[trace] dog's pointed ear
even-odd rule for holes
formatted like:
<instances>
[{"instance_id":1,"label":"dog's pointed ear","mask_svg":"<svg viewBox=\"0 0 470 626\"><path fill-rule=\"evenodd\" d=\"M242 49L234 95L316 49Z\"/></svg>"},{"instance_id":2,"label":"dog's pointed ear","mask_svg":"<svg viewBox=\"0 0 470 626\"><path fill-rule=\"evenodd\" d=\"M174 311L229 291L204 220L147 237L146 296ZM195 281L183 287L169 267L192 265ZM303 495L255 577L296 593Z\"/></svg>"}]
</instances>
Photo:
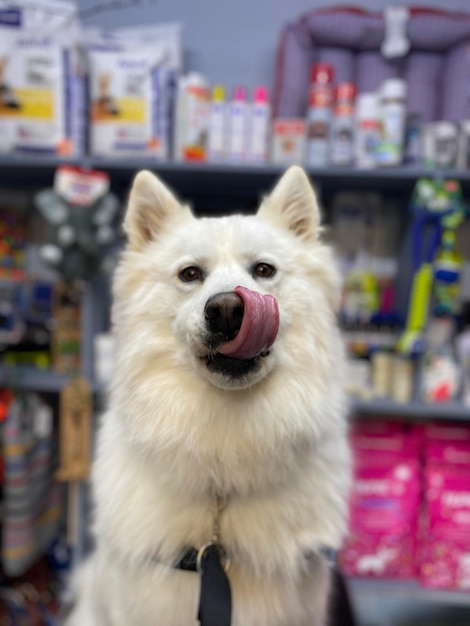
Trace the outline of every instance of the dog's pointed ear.
<instances>
[{"instance_id":1,"label":"dog's pointed ear","mask_svg":"<svg viewBox=\"0 0 470 626\"><path fill-rule=\"evenodd\" d=\"M258 211L259 216L287 229L303 240L308 241L316 239L320 231L320 211L315 193L306 174L300 166L291 166L282 177L270 195L263 202Z\"/></svg>"},{"instance_id":2,"label":"dog's pointed ear","mask_svg":"<svg viewBox=\"0 0 470 626\"><path fill-rule=\"evenodd\" d=\"M128 237L130 247L135 250L140 250L149 242L157 237L165 221L173 215L183 212L183 208L176 198L164 184L151 172L145 170L138 173L134 180L129 197L128 206L124 222L124 229Z\"/></svg>"}]
</instances>

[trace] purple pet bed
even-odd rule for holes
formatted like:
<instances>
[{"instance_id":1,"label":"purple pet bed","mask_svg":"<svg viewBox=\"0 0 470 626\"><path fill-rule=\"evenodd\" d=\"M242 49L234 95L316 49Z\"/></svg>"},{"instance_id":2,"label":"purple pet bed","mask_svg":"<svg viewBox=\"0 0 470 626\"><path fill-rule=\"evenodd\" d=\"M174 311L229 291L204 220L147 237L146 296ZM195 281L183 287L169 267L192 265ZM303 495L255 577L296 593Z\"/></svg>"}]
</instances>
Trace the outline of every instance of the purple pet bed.
<instances>
[{"instance_id":1,"label":"purple pet bed","mask_svg":"<svg viewBox=\"0 0 470 626\"><path fill-rule=\"evenodd\" d=\"M421 123L442 120L457 121L470 118L470 14L455 13L425 8L411 8L407 31L412 50L403 58L386 60L379 51L384 37L384 14L351 7L338 7L311 12L283 29L278 48L274 93L274 115L281 118L305 117L311 65L319 60L332 64L335 71L335 82L350 81L356 84L358 93L376 91L385 79L391 77L403 77L408 83L408 113L419 115Z\"/></svg>"}]
</instances>

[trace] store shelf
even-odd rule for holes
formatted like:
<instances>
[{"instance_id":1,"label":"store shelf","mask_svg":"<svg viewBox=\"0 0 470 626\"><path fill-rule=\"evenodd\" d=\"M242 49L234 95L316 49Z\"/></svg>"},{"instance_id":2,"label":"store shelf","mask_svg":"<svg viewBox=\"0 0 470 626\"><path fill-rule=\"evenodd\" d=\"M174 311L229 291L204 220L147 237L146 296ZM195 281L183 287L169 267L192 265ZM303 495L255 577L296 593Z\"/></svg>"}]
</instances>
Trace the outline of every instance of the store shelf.
<instances>
[{"instance_id":1,"label":"store shelf","mask_svg":"<svg viewBox=\"0 0 470 626\"><path fill-rule=\"evenodd\" d=\"M0 157L0 185L46 185L51 184L54 170L61 163L71 163L85 167L103 169L110 173L113 187L127 187L136 171L146 168L156 172L169 184L175 187L181 195L189 197L212 197L216 196L257 199L262 192L268 190L285 169L283 166L269 164L261 165L186 163L159 162L152 158L115 159L92 157L84 157L80 159L68 159L53 157L46 155L26 155L4 155ZM388 169L360 170L349 168L326 168L308 169L309 176L324 190L330 192L340 189L377 191L399 193L409 193L418 177L436 176L435 171L420 167L401 167ZM470 192L470 171L447 170L436 175L456 178L461 181L465 191Z\"/></svg>"},{"instance_id":2,"label":"store shelf","mask_svg":"<svg viewBox=\"0 0 470 626\"><path fill-rule=\"evenodd\" d=\"M76 165L82 164L76 159L67 159L44 155L17 154L13 155L0 155L0 186L13 187L19 187L22 189L29 189L37 187L52 185L54 172L57 166L63 163L70 163Z\"/></svg>"},{"instance_id":3,"label":"store shelf","mask_svg":"<svg viewBox=\"0 0 470 626\"><path fill-rule=\"evenodd\" d=\"M392 597L398 602L408 601L432 603L443 605L470 607L470 592L423 588L417 581L401 581L386 579L348 578L347 584L351 592L357 597L361 597L367 595L372 595L378 597L383 596Z\"/></svg>"},{"instance_id":4,"label":"store shelf","mask_svg":"<svg viewBox=\"0 0 470 626\"><path fill-rule=\"evenodd\" d=\"M66 383L70 379L69 375L56 373L47 369L42 370L34 367L26 366L18 366L13 368L0 367L0 386L8 386L14 389L48 392L59 392Z\"/></svg>"},{"instance_id":5,"label":"store shelf","mask_svg":"<svg viewBox=\"0 0 470 626\"><path fill-rule=\"evenodd\" d=\"M388 399L374 399L366 401L352 398L350 403L352 415L375 416L403 416L418 419L461 420L466 421L470 421L470 408L464 406L458 402L453 402L437 404L427 404L417 401L401 404Z\"/></svg>"},{"instance_id":6,"label":"store shelf","mask_svg":"<svg viewBox=\"0 0 470 626\"><path fill-rule=\"evenodd\" d=\"M0 365L0 387L7 386L16 389L49 393L59 393L71 377L69 374L60 374L47 369L42 370L31 366L19 366L12 368L6 368ZM98 394L105 394L108 387L100 383L92 382L93 391Z\"/></svg>"}]
</instances>

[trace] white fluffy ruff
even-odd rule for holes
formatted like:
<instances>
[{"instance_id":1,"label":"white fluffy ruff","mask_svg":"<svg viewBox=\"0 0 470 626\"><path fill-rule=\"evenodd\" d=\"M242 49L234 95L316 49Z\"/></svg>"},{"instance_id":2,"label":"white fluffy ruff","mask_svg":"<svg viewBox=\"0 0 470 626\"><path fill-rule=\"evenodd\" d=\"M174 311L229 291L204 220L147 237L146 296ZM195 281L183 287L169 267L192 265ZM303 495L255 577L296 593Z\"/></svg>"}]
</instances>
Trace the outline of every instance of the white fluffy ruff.
<instances>
[{"instance_id":1,"label":"white fluffy ruff","mask_svg":"<svg viewBox=\"0 0 470 626\"><path fill-rule=\"evenodd\" d=\"M196 220L187 209L173 206L157 180L152 192L162 207L149 232L143 231L139 214L151 181L136 181L127 222L130 245L124 253L115 278L115 300L119 345L116 372L107 413L102 417L93 480L95 504L94 529L98 547L75 579L76 602L66 626L194 626L198 609L199 575L143 563L146 557L157 554L163 562L173 562L185 546L201 547L211 536L211 507L214 490L229 497L221 522L222 540L232 560L233 626L323 626L328 596L328 569L321 559L305 562L305 551L339 546L345 532L350 473L342 382L343 352L335 317L340 283L330 251L317 237L318 210L310 186L300 193L292 189L305 184L296 171L266 200L257 216ZM213 293L232 290L237 284L277 297L282 325L271 351L251 378L231 384L229 379L208 372L203 359L204 304ZM177 277L180 270L189 265L203 266L206 276L203 282L184 283ZM251 268L258 260L274 265L278 271L272 279L253 278Z\"/></svg>"}]
</instances>

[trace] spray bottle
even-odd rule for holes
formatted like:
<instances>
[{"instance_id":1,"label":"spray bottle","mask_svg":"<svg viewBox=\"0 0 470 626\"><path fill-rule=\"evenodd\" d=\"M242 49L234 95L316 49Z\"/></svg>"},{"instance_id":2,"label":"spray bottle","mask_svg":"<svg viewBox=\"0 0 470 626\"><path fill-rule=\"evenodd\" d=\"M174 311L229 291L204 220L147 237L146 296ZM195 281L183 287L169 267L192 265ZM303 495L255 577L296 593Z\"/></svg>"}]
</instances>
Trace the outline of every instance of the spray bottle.
<instances>
[{"instance_id":1,"label":"spray bottle","mask_svg":"<svg viewBox=\"0 0 470 626\"><path fill-rule=\"evenodd\" d=\"M212 94L212 99L210 107L209 122L209 132L208 143L209 161L214 162L220 162L224 160L226 156L227 132L227 106L225 100L225 91L223 86L218 85L214 87Z\"/></svg>"},{"instance_id":2,"label":"spray bottle","mask_svg":"<svg viewBox=\"0 0 470 626\"><path fill-rule=\"evenodd\" d=\"M236 87L234 90L233 99L229 108L229 131L228 154L229 160L233 162L238 162L245 161L247 156L247 136L248 114L248 107L246 91L244 87Z\"/></svg>"},{"instance_id":3,"label":"spray bottle","mask_svg":"<svg viewBox=\"0 0 470 626\"><path fill-rule=\"evenodd\" d=\"M266 87L260 86L255 89L253 103L251 107L249 130L249 137L248 160L255 163L267 162L268 150L268 143L271 114L268 91Z\"/></svg>"}]
</instances>

